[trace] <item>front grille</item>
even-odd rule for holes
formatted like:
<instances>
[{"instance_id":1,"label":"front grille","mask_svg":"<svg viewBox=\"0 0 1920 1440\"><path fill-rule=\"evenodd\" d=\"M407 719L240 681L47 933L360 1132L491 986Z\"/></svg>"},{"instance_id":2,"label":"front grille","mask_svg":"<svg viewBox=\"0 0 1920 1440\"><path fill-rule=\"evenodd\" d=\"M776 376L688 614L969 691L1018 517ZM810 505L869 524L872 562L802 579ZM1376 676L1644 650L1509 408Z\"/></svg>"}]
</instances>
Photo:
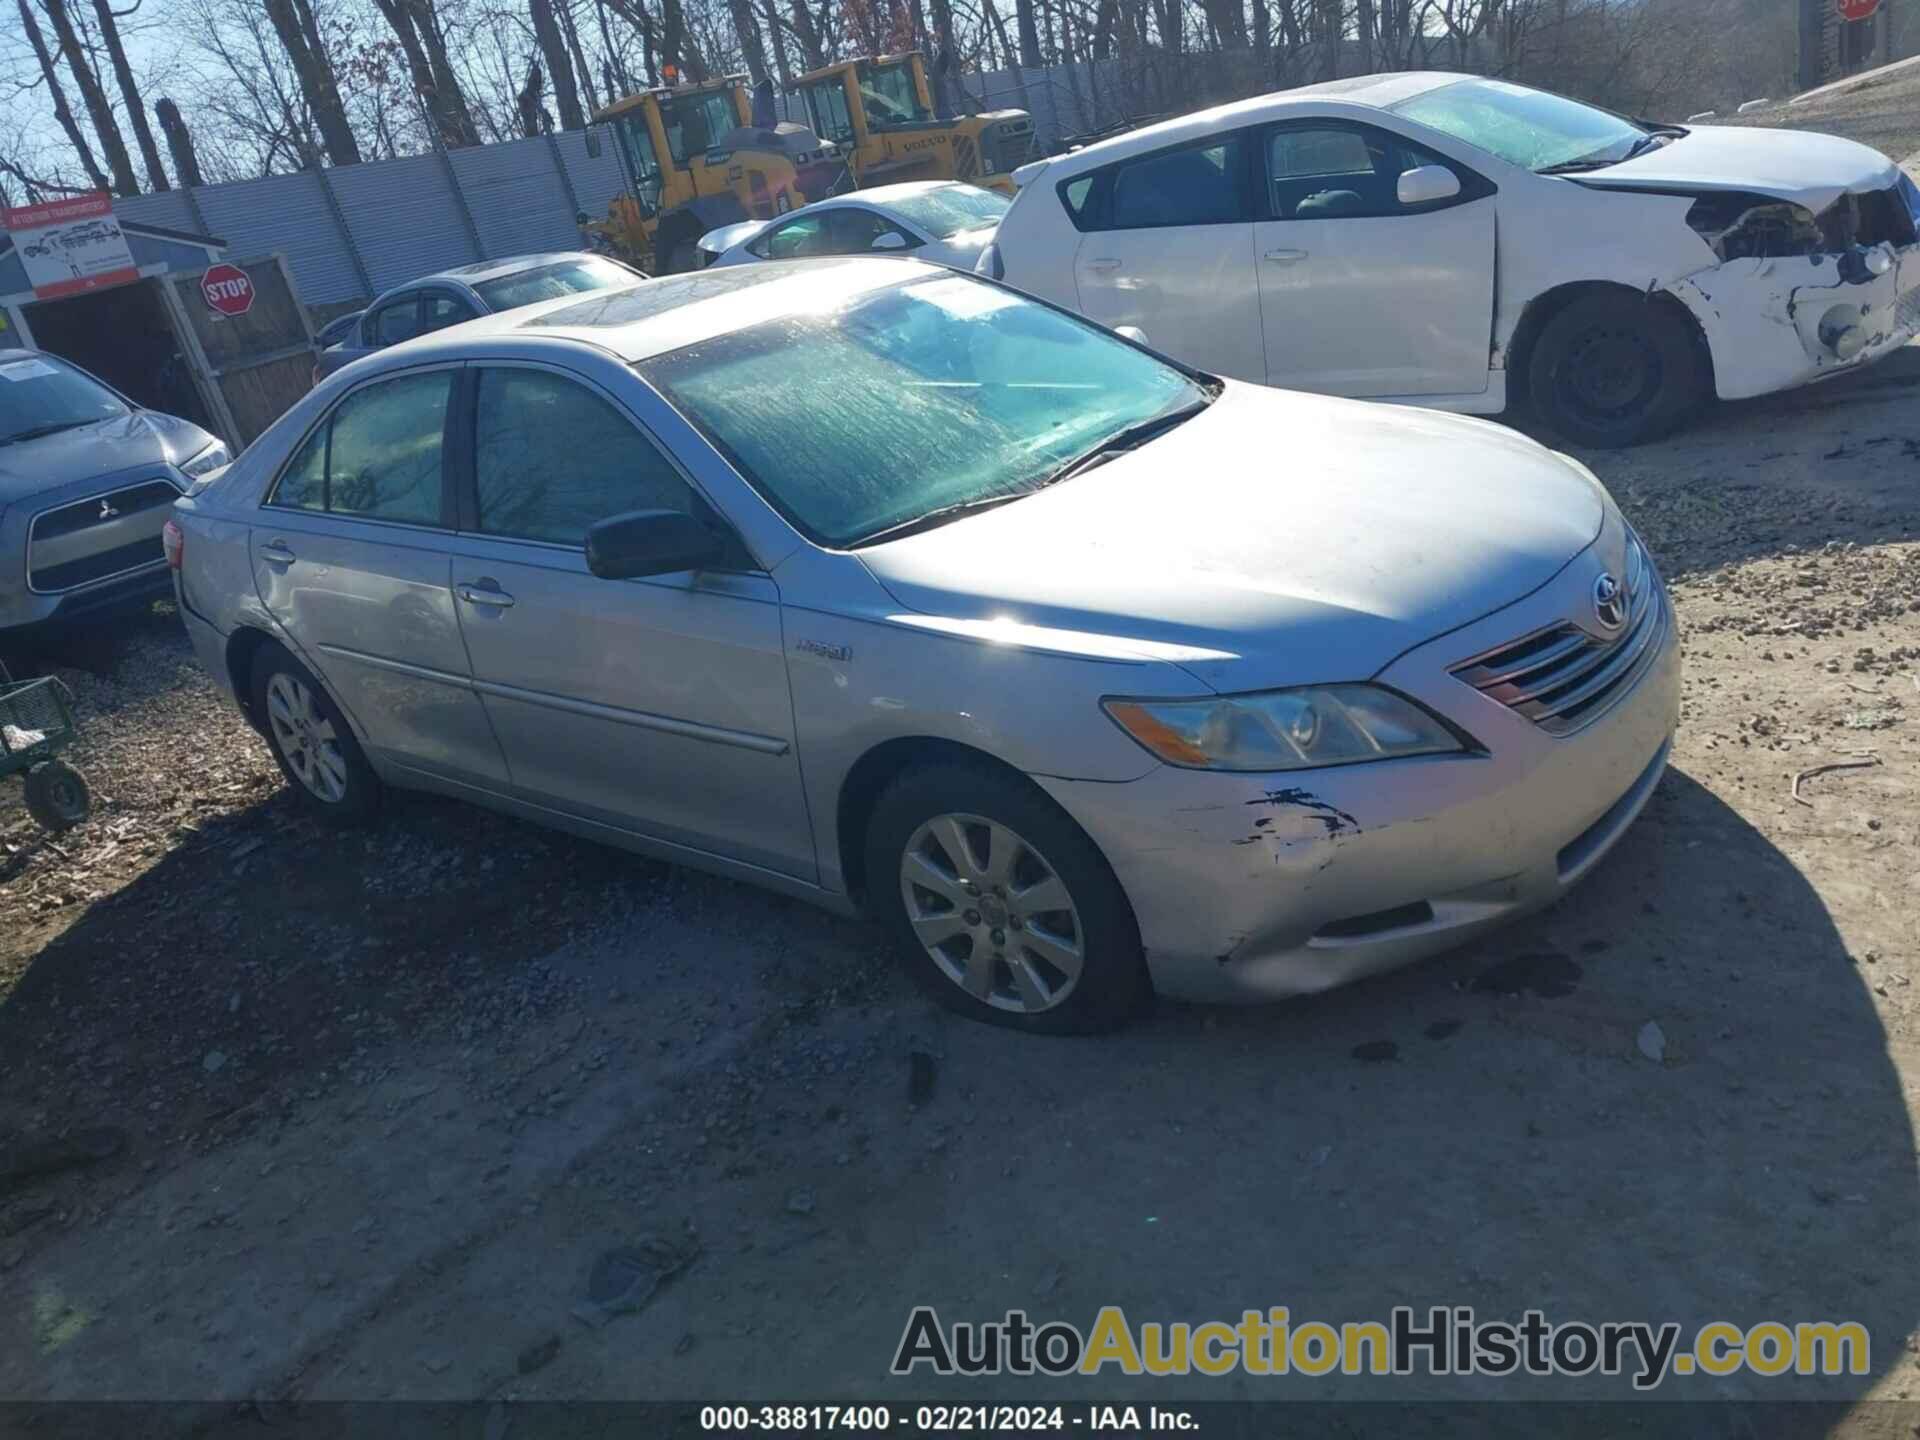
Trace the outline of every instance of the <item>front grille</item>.
<instances>
[{"instance_id":1,"label":"front grille","mask_svg":"<svg viewBox=\"0 0 1920 1440\"><path fill-rule=\"evenodd\" d=\"M979 158L973 141L965 135L955 135L953 142L953 160L955 177L959 179L969 179L979 173Z\"/></svg>"},{"instance_id":2,"label":"front grille","mask_svg":"<svg viewBox=\"0 0 1920 1440\"><path fill-rule=\"evenodd\" d=\"M68 590L132 570L164 558L159 535L165 512L181 494L170 481L156 479L60 506L35 516L28 530L28 587L40 594Z\"/></svg>"},{"instance_id":3,"label":"front grille","mask_svg":"<svg viewBox=\"0 0 1920 1440\"><path fill-rule=\"evenodd\" d=\"M1452 667L1453 675L1556 735L1567 735L1592 722L1632 689L1660 651L1670 620L1666 599L1654 570L1636 536L1629 538L1627 556L1628 619L1618 634L1604 639L1572 622L1561 622Z\"/></svg>"}]
</instances>

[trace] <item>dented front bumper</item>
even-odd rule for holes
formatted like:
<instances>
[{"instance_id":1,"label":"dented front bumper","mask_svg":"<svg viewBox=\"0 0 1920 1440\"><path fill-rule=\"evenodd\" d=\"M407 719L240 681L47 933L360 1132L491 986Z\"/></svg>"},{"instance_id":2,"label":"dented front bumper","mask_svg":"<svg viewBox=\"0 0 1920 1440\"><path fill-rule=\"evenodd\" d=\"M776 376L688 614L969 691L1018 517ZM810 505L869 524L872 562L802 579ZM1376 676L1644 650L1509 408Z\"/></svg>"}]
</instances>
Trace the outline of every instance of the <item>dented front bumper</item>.
<instances>
[{"instance_id":1,"label":"dented front bumper","mask_svg":"<svg viewBox=\"0 0 1920 1440\"><path fill-rule=\"evenodd\" d=\"M1550 904L1579 882L1626 832L1663 774L1678 711L1680 659L1671 612L1643 671L1603 715L1571 734L1557 737L1453 674L1463 659L1588 613L1601 562L1589 551L1536 594L1401 657L1375 678L1443 714L1485 747L1484 754L1402 760L1270 775L1160 768L1129 784L1036 778L1098 843L1132 903L1155 986L1163 995L1202 1000L1269 999L1319 991L1450 949L1500 924Z\"/></svg>"},{"instance_id":2,"label":"dented front bumper","mask_svg":"<svg viewBox=\"0 0 1920 1440\"><path fill-rule=\"evenodd\" d=\"M1868 364L1910 341L1920 329L1920 244L1898 247L1885 244L1837 254L1737 259L1696 272L1666 287L1697 318L1711 350L1717 393L1722 400L1744 398L1805 384Z\"/></svg>"}]
</instances>

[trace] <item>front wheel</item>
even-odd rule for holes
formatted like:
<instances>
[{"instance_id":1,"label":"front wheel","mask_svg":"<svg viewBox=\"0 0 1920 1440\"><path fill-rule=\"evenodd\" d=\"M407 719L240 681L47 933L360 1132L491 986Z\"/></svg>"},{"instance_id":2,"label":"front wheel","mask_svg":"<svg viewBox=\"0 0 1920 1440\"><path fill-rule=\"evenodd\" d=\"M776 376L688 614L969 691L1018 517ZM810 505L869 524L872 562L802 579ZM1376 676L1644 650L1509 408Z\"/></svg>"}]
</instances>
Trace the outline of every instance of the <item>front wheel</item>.
<instances>
[{"instance_id":1,"label":"front wheel","mask_svg":"<svg viewBox=\"0 0 1920 1440\"><path fill-rule=\"evenodd\" d=\"M39 764L29 771L24 780L25 802L30 815L46 830L56 833L64 832L85 821L90 813L91 803L90 789L79 771L57 759Z\"/></svg>"},{"instance_id":2,"label":"front wheel","mask_svg":"<svg viewBox=\"0 0 1920 1440\"><path fill-rule=\"evenodd\" d=\"M940 763L904 773L882 794L867 835L866 875L871 907L893 936L911 976L933 999L970 1018L1041 1033L1086 1033L1116 1028L1137 1013L1152 995L1136 925L1124 893L1097 848L1073 820L1030 786L990 768Z\"/></svg>"},{"instance_id":3,"label":"front wheel","mask_svg":"<svg viewBox=\"0 0 1920 1440\"><path fill-rule=\"evenodd\" d=\"M1597 448L1621 448L1661 437L1680 423L1701 399L1706 374L1694 336L1685 322L1665 306L1644 298L1621 293L1584 295L1563 308L1546 321L1532 347L1527 368L1528 392L1537 414L1555 433L1576 444Z\"/></svg>"}]
</instances>

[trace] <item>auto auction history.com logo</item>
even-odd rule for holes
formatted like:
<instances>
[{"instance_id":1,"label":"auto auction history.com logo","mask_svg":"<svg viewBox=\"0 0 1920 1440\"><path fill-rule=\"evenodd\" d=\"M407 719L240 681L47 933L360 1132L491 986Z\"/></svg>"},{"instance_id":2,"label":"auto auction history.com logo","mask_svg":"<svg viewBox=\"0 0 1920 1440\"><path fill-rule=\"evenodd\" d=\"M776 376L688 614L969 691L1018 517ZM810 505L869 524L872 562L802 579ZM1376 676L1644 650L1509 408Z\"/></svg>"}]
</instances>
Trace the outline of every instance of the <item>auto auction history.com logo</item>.
<instances>
[{"instance_id":1,"label":"auto auction history.com logo","mask_svg":"<svg viewBox=\"0 0 1920 1440\"><path fill-rule=\"evenodd\" d=\"M910 1377L923 1367L937 1375L1098 1375L1109 1369L1131 1376L1301 1375L1576 1376L1599 1374L1630 1377L1635 1390L1652 1390L1669 1375L1724 1377L1743 1370L1762 1376L1869 1375L1871 1339L1860 1321L1763 1322L1746 1327L1720 1320L1699 1326L1688 1341L1681 1323L1549 1321L1540 1310L1527 1310L1518 1321L1478 1320L1470 1306L1434 1306L1419 1317L1410 1306L1395 1307L1386 1322L1295 1322L1287 1306L1244 1311L1237 1322L1130 1322L1121 1306L1102 1306L1088 1332L1062 1319L1036 1323L1018 1309L998 1320L942 1324L934 1306L918 1306L911 1312L892 1360L891 1373Z\"/></svg>"}]
</instances>

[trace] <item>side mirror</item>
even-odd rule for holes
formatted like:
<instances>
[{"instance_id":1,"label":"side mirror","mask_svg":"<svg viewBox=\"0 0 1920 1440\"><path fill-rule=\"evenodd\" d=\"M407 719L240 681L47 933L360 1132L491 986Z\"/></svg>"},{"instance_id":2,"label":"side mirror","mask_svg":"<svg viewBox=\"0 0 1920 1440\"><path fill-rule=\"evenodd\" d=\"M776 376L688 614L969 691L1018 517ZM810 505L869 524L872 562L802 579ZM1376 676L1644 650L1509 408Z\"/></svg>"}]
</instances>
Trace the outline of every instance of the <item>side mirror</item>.
<instances>
[{"instance_id":1,"label":"side mirror","mask_svg":"<svg viewBox=\"0 0 1920 1440\"><path fill-rule=\"evenodd\" d=\"M1460 194L1461 186L1457 175L1445 166L1431 165L1418 167L1403 172L1399 175L1396 188L1397 198L1400 204L1408 206L1422 205L1453 198Z\"/></svg>"},{"instance_id":2,"label":"side mirror","mask_svg":"<svg viewBox=\"0 0 1920 1440\"><path fill-rule=\"evenodd\" d=\"M900 251L906 249L908 243L905 237L897 231L886 231L877 236L869 247L874 251L886 252L891 251Z\"/></svg>"},{"instance_id":3,"label":"side mirror","mask_svg":"<svg viewBox=\"0 0 1920 1440\"><path fill-rule=\"evenodd\" d=\"M589 125L584 132L585 146L588 157L598 159L602 152L602 144L598 127Z\"/></svg>"},{"instance_id":4,"label":"side mirror","mask_svg":"<svg viewBox=\"0 0 1920 1440\"><path fill-rule=\"evenodd\" d=\"M722 559L726 549L722 538L700 521L683 512L668 510L641 510L611 517L592 526L586 535L585 554L589 570L598 577L608 579L638 578L706 568Z\"/></svg>"}]
</instances>

